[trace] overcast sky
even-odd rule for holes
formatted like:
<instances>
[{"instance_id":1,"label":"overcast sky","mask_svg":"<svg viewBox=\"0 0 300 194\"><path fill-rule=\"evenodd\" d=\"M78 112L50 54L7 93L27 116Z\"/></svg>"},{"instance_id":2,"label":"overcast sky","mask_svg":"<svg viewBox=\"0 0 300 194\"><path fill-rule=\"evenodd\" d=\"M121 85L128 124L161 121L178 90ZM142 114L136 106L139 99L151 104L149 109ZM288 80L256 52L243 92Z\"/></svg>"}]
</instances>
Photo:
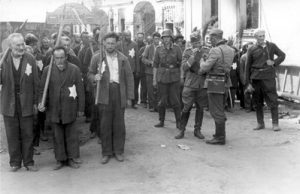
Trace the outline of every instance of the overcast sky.
<instances>
[{"instance_id":1,"label":"overcast sky","mask_svg":"<svg viewBox=\"0 0 300 194\"><path fill-rule=\"evenodd\" d=\"M58 7L64 4L64 3L68 3L73 2L80 3L83 1L85 5L89 8L93 4L93 0L0 0L0 22L3 21L24 21L28 18L28 22L45 22L46 16L46 12L48 11L49 12L53 11Z\"/></svg>"}]
</instances>

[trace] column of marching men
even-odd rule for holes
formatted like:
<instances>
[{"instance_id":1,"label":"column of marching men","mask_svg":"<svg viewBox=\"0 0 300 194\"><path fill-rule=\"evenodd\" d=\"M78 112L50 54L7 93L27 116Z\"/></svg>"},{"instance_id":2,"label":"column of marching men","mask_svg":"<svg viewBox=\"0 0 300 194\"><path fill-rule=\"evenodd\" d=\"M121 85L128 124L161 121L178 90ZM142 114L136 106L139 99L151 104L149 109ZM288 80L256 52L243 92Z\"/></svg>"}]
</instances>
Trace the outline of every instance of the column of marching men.
<instances>
[{"instance_id":1,"label":"column of marching men","mask_svg":"<svg viewBox=\"0 0 300 194\"><path fill-rule=\"evenodd\" d=\"M141 32L135 35L136 40L132 40L132 35L130 31L120 33L110 32L101 37L101 28L93 29L93 38L85 31L79 36L71 37L63 33L58 41L58 33L52 34L50 38L44 37L40 40L34 35L30 33L24 36L19 33L10 34L8 38L9 48L1 54L0 78L1 90L1 106L8 143L10 170L15 172L23 166L29 171L37 171L38 167L34 164L33 155L41 154L38 150L40 140L47 141L46 120L53 133L54 152L56 163L53 169L58 170L65 166L78 169L82 163L79 146L79 135L74 123L78 117L85 116L85 122L90 123L90 138L97 137L102 149L101 163L106 165L113 156L117 161L124 162L124 151L126 131L124 116L126 106L138 110L138 104L154 113L158 113L158 122L154 127L160 128L166 126L165 119L167 112L174 112L178 133L174 139L180 139L184 137L191 110L195 106L194 131L194 136L200 139L206 138L201 132L204 110L209 110L215 124L215 132L212 139L205 141L209 144L225 145L226 141L226 110L232 110L236 93L240 100L240 106L248 112L255 111L257 118L257 126L253 130L260 130L265 128L263 109L264 99L271 110L273 130L279 131L277 98L275 76L275 68L285 59L285 55L275 44L265 40L265 30L257 29L254 34L257 41L244 45L241 52L223 38L223 31L219 29L211 29L209 33L210 45L204 42L200 30L195 29L190 36L190 40L186 41L180 33L174 36L171 30L166 30L161 33L156 32L147 36ZM45 85L49 80L45 104L41 103ZM50 79L46 80L49 72Z\"/></svg>"}]
</instances>

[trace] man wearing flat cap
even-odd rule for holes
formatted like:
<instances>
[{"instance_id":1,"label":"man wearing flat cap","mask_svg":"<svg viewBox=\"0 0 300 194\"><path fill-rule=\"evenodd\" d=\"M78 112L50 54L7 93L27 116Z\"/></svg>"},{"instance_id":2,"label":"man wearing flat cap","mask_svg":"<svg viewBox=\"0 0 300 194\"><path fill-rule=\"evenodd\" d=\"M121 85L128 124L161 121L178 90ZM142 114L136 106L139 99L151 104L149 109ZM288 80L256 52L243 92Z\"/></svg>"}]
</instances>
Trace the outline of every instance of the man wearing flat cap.
<instances>
[{"instance_id":1,"label":"man wearing flat cap","mask_svg":"<svg viewBox=\"0 0 300 194\"><path fill-rule=\"evenodd\" d=\"M271 110L272 123L274 131L280 131L278 123L278 107L276 86L276 82L275 77L276 77L275 68L279 66L283 62L285 58L285 53L278 48L277 45L271 42L265 41L265 31L261 29L257 29L254 33L254 37L255 37L257 41L255 45L250 48L247 53L246 68L246 84L249 90L254 90L253 95L253 100L256 111L257 123L259 124L253 130L260 130L265 128L264 119L263 107L263 103L264 99ZM277 56L275 59L275 55Z\"/></svg>"},{"instance_id":2,"label":"man wearing flat cap","mask_svg":"<svg viewBox=\"0 0 300 194\"><path fill-rule=\"evenodd\" d=\"M157 47L155 52L153 66L153 83L154 87L158 86L159 98L158 106L159 118L159 123L154 127L164 127L164 123L167 104L168 102L173 109L175 114L176 122L176 127L179 128L180 122L180 99L179 95L180 89L180 70L182 58L182 53L180 47L174 44L173 44L172 40L173 34L171 30L166 30L162 32L162 45Z\"/></svg>"},{"instance_id":3,"label":"man wearing flat cap","mask_svg":"<svg viewBox=\"0 0 300 194\"><path fill-rule=\"evenodd\" d=\"M180 133L174 138L179 139L184 138L184 132L185 132L188 121L193 104L195 103L196 107L195 121L194 130L194 136L200 139L205 139L201 132L201 128L203 119L203 112L204 114L203 108L208 105L208 101L206 89L203 88L205 79L205 75L203 74L199 75L198 73L200 66L200 59L204 57L208 54L209 49L202 46L201 42L201 38L200 31L195 31L190 35L190 39L192 47L188 48L183 52L182 67L181 69L185 75L185 79L182 94L182 99L184 106L181 112L180 127Z\"/></svg>"},{"instance_id":4,"label":"man wearing flat cap","mask_svg":"<svg viewBox=\"0 0 300 194\"><path fill-rule=\"evenodd\" d=\"M219 29L212 29L209 35L211 43L213 47L209 53L208 58L205 62L201 61L200 67L199 74L207 73L207 77L204 84L204 88L207 88L209 107L210 113L213 118L215 122L215 133L212 139L205 142L209 144L213 144L224 145L226 136L225 129L225 124L227 119L224 110L226 95L225 97L226 91L231 87L231 82L229 73L233 62L234 56L234 51L231 47L226 44L226 40L223 39L223 31Z\"/></svg>"}]
</instances>

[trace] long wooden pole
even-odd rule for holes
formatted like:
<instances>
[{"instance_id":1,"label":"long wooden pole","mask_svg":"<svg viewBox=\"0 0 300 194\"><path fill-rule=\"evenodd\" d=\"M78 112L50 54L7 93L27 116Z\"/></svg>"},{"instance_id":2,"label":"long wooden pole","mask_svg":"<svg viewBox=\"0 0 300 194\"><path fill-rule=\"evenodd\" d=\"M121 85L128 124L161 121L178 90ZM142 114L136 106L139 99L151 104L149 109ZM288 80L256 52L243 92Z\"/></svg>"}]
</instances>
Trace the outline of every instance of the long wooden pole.
<instances>
[{"instance_id":1,"label":"long wooden pole","mask_svg":"<svg viewBox=\"0 0 300 194\"><path fill-rule=\"evenodd\" d=\"M47 93L49 85L53 63L53 56L52 54L48 70L45 84L44 88L43 93L41 104L42 107L46 106L45 105ZM65 13L66 3L63 11L63 16L60 22L59 32L57 38L55 46L56 48L59 45L61 36L62 34L64 23L63 25L64 15Z\"/></svg>"}]
</instances>

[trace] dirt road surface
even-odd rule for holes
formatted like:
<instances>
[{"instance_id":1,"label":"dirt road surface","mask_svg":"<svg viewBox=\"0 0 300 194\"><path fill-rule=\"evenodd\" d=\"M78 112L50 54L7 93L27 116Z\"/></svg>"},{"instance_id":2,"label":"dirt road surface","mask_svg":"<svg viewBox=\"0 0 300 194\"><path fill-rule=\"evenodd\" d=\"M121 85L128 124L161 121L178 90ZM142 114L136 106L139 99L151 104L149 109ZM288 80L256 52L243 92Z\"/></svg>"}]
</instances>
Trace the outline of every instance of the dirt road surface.
<instances>
[{"instance_id":1,"label":"dirt road surface","mask_svg":"<svg viewBox=\"0 0 300 194\"><path fill-rule=\"evenodd\" d=\"M266 129L257 132L251 129L256 125L255 114L238 110L233 113L227 113L228 120L227 125L227 144L223 146L208 145L193 136L193 119L190 119L185 139L175 141L174 136L179 132L175 127L174 116L173 112L167 112L167 117L164 128L153 128L158 119L157 113L151 113L140 106L138 110L126 109L126 125L127 131L126 138L125 161L121 163L112 158L108 164L104 165L100 164L101 154L101 146L97 143L97 139L91 139L81 146L81 158L83 162L80 169L73 169L66 167L58 171L52 171L55 161L51 142L43 142L40 148L42 152L40 156L35 156L35 160L40 169L37 173L28 172L23 168L16 173L9 172L9 154L5 151L0 154L1 163L0 172L1 181L0 188L1 194L104 194L108 193L149 194L159 193L164 194L241 194L300 194L300 126L297 119L280 119L280 125L284 129L280 132L273 132L271 128L270 113L265 115ZM211 138L213 132L213 121L206 111L202 131L206 138ZM88 126L81 118L77 124L81 134L81 140L85 141L89 135ZM178 144L189 146L189 150L179 149Z\"/></svg>"}]
</instances>

